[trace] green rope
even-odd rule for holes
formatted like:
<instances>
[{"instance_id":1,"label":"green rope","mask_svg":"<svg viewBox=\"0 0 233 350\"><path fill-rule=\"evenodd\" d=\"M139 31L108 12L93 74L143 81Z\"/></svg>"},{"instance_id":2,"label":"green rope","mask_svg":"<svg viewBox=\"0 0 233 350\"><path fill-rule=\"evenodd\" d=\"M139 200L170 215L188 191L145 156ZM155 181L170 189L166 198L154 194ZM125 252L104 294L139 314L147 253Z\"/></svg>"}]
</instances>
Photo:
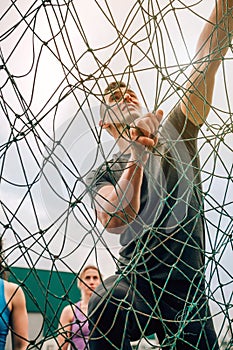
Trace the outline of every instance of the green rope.
<instances>
[{"instance_id":1,"label":"green rope","mask_svg":"<svg viewBox=\"0 0 233 350\"><path fill-rule=\"evenodd\" d=\"M64 305L76 303L75 293L71 295L78 273L88 261L93 261L106 277L114 272L119 263L119 238L106 233L95 216L85 181L87 175L105 161L111 176L111 155L117 151L117 145L98 128L99 106L106 83L122 80L135 88L147 111L163 108L168 113L180 100L184 93L190 70L198 61L193 52L197 33L187 33L190 23L194 22L199 30L204 24L214 1L207 0L193 1L186 4L181 1L128 1L123 4L114 1L36 0L32 2L6 0L1 3L0 50L1 102L0 155L1 182L0 233L4 242L3 263L11 279L23 287L29 309L39 313L43 317L37 333L29 341L32 349L52 340L55 347L61 309ZM215 94L208 119L200 130L197 138L203 189L204 205L196 214L195 220L202 216L204 220L206 239L205 262L206 285L205 290L211 309L212 316L221 349L232 349L232 289L233 274L231 258L232 252L232 102L232 47L230 34L228 55L223 58L216 85L220 85L221 96ZM151 318L163 319L158 304L165 292L173 271L180 271L178 256L163 287L155 285L150 279L150 270L142 277L149 282L152 291L160 291L153 307L148 304L151 314L138 342L132 343L133 349L150 349L159 347L155 334L152 338L147 336L147 328ZM176 349L177 341L183 339L185 326L198 318L198 286L180 316L177 334L172 333L165 322L163 326L166 336L160 348ZM148 245L153 236L153 228L145 223L144 232L148 232L146 240L138 239L130 266L125 267L116 283L136 270L138 263L147 266ZM133 313L140 329L139 312L124 300L115 300L120 309L126 307L128 321L129 311ZM188 174L191 164L183 164L180 158L178 188L181 181L189 181ZM175 234L169 237L173 242L184 244L183 249L191 244L193 232L187 231L187 242L178 242ZM161 200L159 211L165 204L170 205L169 215L175 207L169 203L172 194L166 193ZM69 285L64 285L63 272L73 275ZM183 193L179 201L186 203L188 193ZM52 287L53 276L57 276L56 290ZM16 272L18 267L26 269L21 276ZM48 280L43 279L42 270L47 270ZM205 332L203 319L203 328L198 341ZM37 293L44 298L38 302ZM148 252L156 257L156 250ZM130 287L137 293L134 283ZM32 283L38 288L33 292Z\"/></svg>"}]
</instances>

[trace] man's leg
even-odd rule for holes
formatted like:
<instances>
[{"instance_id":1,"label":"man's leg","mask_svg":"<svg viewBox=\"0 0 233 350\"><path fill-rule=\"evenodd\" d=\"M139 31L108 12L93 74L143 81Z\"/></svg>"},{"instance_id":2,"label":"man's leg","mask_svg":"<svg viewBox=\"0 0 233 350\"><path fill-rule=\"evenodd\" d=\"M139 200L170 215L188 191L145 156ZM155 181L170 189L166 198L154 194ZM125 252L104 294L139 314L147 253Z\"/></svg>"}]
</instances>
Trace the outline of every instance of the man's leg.
<instances>
[{"instance_id":1,"label":"man's leg","mask_svg":"<svg viewBox=\"0 0 233 350\"><path fill-rule=\"evenodd\" d=\"M190 317L187 317L187 326L185 326L178 341L177 345L177 349L191 349L214 350L218 350L219 348L218 342L208 305L205 299L202 304L197 304L197 306L193 308Z\"/></svg>"},{"instance_id":2,"label":"man's leg","mask_svg":"<svg viewBox=\"0 0 233 350\"><path fill-rule=\"evenodd\" d=\"M100 286L96 289L91 298L89 304L90 350L108 350L112 349L127 350L131 349L130 341L134 341L138 340L143 336L155 333L157 330L164 335L163 328L159 318L153 318L155 304L154 293L149 282L137 276L137 278L133 275L128 278L116 275L109 278Z\"/></svg>"},{"instance_id":3,"label":"man's leg","mask_svg":"<svg viewBox=\"0 0 233 350\"><path fill-rule=\"evenodd\" d=\"M132 287L129 281L122 279L118 275L114 275L103 282L103 285L98 286L95 292L92 296L89 302L89 321L90 335L89 344L91 350L108 350L112 349L129 350L131 349L129 335L127 330L131 312L132 296L133 298Z\"/></svg>"},{"instance_id":4,"label":"man's leg","mask_svg":"<svg viewBox=\"0 0 233 350\"><path fill-rule=\"evenodd\" d=\"M203 350L218 350L219 348L217 338L212 321L207 299L202 291L198 289L187 297L187 292L188 288L186 288L181 284L177 284L175 289L175 285L169 288L169 290L164 290L156 312L159 311L161 319L163 320L164 329L166 336L157 332L158 337L163 349L186 350L200 349Z\"/></svg>"}]
</instances>

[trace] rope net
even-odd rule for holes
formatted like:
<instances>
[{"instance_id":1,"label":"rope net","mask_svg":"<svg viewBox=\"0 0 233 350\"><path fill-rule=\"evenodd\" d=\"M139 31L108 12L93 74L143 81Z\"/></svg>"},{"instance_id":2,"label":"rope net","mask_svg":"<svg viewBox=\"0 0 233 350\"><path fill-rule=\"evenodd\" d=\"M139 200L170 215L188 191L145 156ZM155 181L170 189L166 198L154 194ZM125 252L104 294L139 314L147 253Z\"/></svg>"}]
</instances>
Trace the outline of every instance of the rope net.
<instances>
[{"instance_id":1,"label":"rope net","mask_svg":"<svg viewBox=\"0 0 233 350\"><path fill-rule=\"evenodd\" d=\"M1 90L1 126L0 130L1 170L1 207L0 211L1 235L4 245L2 256L4 264L26 295L27 301L41 317L36 330L29 338L29 348L40 348L52 339L57 349L56 339L61 309L65 305L74 303L70 295L71 287L75 286L80 271L89 261L98 266L105 278L113 274L119 265L119 235L108 234L96 217L89 194L90 190L85 180L91 171L110 159L118 150L116 142L98 126L100 104L105 86L112 81L123 81L134 89L142 102L146 112L162 108L166 117L183 96L190 72L195 62L195 51L196 39L209 14L214 2L209 0L196 1L128 1L122 4L117 1L54 0L16 1L5 0L0 3L1 14L0 35L1 39L0 64ZM232 259L232 116L232 47L228 41L229 49L218 72L213 100L208 118L200 130L197 137L204 204L196 214L204 217L206 246L204 250L206 282L205 289L220 348L232 349L232 300L233 280ZM165 348L176 349L177 341L183 337L184 324L190 323L189 312L185 309L176 333L167 332L165 341L159 345L156 335L147 337L147 327L143 328L138 341L130 344L136 349ZM166 282L160 290L150 280L150 270L144 276L159 300L166 292ZM136 265L143 259L143 249L138 249L137 254L131 262L130 269L137 275ZM37 292L44 297L41 304L31 289L29 279L34 276ZM118 300L117 310L133 308L126 299ZM62 272L70 272L73 277L69 285L65 285ZM156 316L167 329L162 317L151 305L151 318ZM28 272L19 278L13 267L23 268ZM189 304L189 311L196 307L195 293ZM48 280L42 280L41 270L48 271ZM52 281L56 272L58 283L55 290ZM119 280L129 272L123 268ZM130 288L136 291L134 281L130 280ZM183 201L188 204L188 198L184 194ZM117 314L109 322L113 325ZM101 335L108 339L108 332ZM105 298L112 297L109 291ZM190 348L200 348L191 344ZM175 234L171 239L176 242Z\"/></svg>"}]
</instances>

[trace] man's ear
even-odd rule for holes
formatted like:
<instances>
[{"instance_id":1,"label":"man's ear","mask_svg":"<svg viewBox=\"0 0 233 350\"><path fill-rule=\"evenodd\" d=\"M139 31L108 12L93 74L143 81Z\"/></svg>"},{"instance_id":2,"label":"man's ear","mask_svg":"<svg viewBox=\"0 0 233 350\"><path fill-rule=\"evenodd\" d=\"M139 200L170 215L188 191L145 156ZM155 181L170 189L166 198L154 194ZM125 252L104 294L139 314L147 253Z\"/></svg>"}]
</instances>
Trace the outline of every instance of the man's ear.
<instances>
[{"instance_id":1,"label":"man's ear","mask_svg":"<svg viewBox=\"0 0 233 350\"><path fill-rule=\"evenodd\" d=\"M102 118L99 122L99 126L103 129L105 129L110 135L114 137L114 131L113 124L111 123L103 122Z\"/></svg>"},{"instance_id":2,"label":"man's ear","mask_svg":"<svg viewBox=\"0 0 233 350\"><path fill-rule=\"evenodd\" d=\"M106 129L110 127L111 123L103 122L102 118L99 122L99 126L104 129Z\"/></svg>"}]
</instances>

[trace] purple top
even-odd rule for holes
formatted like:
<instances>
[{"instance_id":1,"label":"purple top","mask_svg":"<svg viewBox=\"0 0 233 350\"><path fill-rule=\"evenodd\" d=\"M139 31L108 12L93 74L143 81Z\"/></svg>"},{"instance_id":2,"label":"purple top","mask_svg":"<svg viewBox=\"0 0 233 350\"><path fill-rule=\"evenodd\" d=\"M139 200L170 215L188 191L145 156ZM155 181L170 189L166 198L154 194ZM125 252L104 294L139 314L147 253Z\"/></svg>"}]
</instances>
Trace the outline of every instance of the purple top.
<instances>
[{"instance_id":1,"label":"purple top","mask_svg":"<svg viewBox=\"0 0 233 350\"><path fill-rule=\"evenodd\" d=\"M89 349L88 344L89 329L88 326L88 320L81 310L81 302L79 302L74 306L76 306L74 312L74 319L71 327L72 341L72 349L85 350Z\"/></svg>"}]
</instances>

